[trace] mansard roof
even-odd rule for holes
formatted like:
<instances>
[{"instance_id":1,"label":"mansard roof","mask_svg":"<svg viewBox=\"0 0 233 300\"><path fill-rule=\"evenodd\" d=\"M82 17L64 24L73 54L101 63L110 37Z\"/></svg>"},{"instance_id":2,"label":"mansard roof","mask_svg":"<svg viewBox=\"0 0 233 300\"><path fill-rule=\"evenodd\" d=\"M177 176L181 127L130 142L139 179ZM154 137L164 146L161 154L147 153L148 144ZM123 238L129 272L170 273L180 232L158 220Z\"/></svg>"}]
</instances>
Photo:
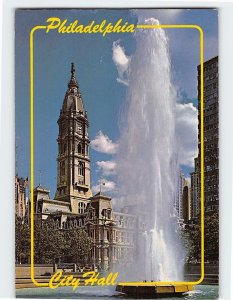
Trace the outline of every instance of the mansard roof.
<instances>
[{"instance_id":1,"label":"mansard roof","mask_svg":"<svg viewBox=\"0 0 233 300\"><path fill-rule=\"evenodd\" d=\"M92 199L97 199L98 198L99 199L100 198L108 200L112 200L110 199L112 198L105 195L100 191L101 192L99 192L92 197Z\"/></svg>"}]
</instances>

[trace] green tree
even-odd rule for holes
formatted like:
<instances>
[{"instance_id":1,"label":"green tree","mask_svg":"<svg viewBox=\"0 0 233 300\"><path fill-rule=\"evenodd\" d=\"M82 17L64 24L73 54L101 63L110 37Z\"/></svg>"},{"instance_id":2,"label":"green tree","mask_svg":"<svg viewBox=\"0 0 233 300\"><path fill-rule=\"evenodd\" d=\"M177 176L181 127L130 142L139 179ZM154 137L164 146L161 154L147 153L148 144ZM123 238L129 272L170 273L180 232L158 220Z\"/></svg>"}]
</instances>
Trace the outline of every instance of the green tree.
<instances>
[{"instance_id":1,"label":"green tree","mask_svg":"<svg viewBox=\"0 0 233 300\"><path fill-rule=\"evenodd\" d=\"M84 262L86 258L92 247L92 240L85 231L81 228L73 228L73 229L65 231L65 238L67 243L66 246L66 253L64 256L69 260L76 263L80 262Z\"/></svg>"},{"instance_id":2,"label":"green tree","mask_svg":"<svg viewBox=\"0 0 233 300\"><path fill-rule=\"evenodd\" d=\"M218 262L219 258L219 215L217 212L207 216L205 219L205 261L214 262Z\"/></svg>"},{"instance_id":3,"label":"green tree","mask_svg":"<svg viewBox=\"0 0 233 300\"><path fill-rule=\"evenodd\" d=\"M20 263L23 261L21 260L27 261L29 256L30 250L30 238L29 227L27 223L21 218L17 216L15 216L15 257L16 263Z\"/></svg>"},{"instance_id":4,"label":"green tree","mask_svg":"<svg viewBox=\"0 0 233 300\"><path fill-rule=\"evenodd\" d=\"M35 263L53 263L55 258L60 257L63 255L64 248L66 244L65 238L63 232L58 228L56 228L56 225L53 219L49 218L44 221L38 218L35 222L34 238L35 244L35 251L34 249L35 257Z\"/></svg>"},{"instance_id":5,"label":"green tree","mask_svg":"<svg viewBox=\"0 0 233 300\"><path fill-rule=\"evenodd\" d=\"M201 243L200 226L198 225L191 225L193 226L189 226L184 229L183 228L182 234L186 250L186 262L191 263L191 262L200 261L201 255Z\"/></svg>"},{"instance_id":6,"label":"green tree","mask_svg":"<svg viewBox=\"0 0 233 300\"><path fill-rule=\"evenodd\" d=\"M204 225L204 255L205 261L209 261L211 263L219 261L219 217L218 213L214 213L205 216ZM182 236L184 243L186 247L187 255L186 261L189 262L200 261L201 257L201 226L197 224L188 226L184 229L182 229Z\"/></svg>"},{"instance_id":7,"label":"green tree","mask_svg":"<svg viewBox=\"0 0 233 300\"><path fill-rule=\"evenodd\" d=\"M88 236L85 230L81 228L76 228L65 230L58 228L56 222L51 218L46 219L48 220L43 220L39 217L35 222L34 238L35 244L35 263L53 263L56 258L58 258L64 262L76 262L84 261L86 256L91 249L92 241Z\"/></svg>"}]
</instances>

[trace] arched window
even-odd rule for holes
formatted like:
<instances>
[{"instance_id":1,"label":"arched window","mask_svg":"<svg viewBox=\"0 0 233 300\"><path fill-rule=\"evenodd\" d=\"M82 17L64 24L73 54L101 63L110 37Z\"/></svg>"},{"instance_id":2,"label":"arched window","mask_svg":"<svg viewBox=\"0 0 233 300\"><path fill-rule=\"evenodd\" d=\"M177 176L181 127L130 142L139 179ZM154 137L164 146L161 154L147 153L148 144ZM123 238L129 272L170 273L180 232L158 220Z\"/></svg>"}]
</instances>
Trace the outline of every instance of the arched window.
<instances>
[{"instance_id":1,"label":"arched window","mask_svg":"<svg viewBox=\"0 0 233 300\"><path fill-rule=\"evenodd\" d=\"M73 223L71 219L69 222L69 227L70 229L73 228Z\"/></svg>"},{"instance_id":2,"label":"arched window","mask_svg":"<svg viewBox=\"0 0 233 300\"><path fill-rule=\"evenodd\" d=\"M78 154L86 155L85 154L85 144L80 142L78 145L77 150L78 148Z\"/></svg>"},{"instance_id":3,"label":"arched window","mask_svg":"<svg viewBox=\"0 0 233 300\"><path fill-rule=\"evenodd\" d=\"M77 220L75 218L74 223L74 227L77 228Z\"/></svg>"},{"instance_id":4,"label":"arched window","mask_svg":"<svg viewBox=\"0 0 233 300\"><path fill-rule=\"evenodd\" d=\"M78 165L78 175L84 176L85 172L85 164L80 162Z\"/></svg>"},{"instance_id":5,"label":"arched window","mask_svg":"<svg viewBox=\"0 0 233 300\"><path fill-rule=\"evenodd\" d=\"M78 145L78 154L81 154L82 152L82 147L80 142Z\"/></svg>"},{"instance_id":6,"label":"arched window","mask_svg":"<svg viewBox=\"0 0 233 300\"><path fill-rule=\"evenodd\" d=\"M55 228L58 229L60 228L60 224L58 219L57 219L55 224Z\"/></svg>"},{"instance_id":7,"label":"arched window","mask_svg":"<svg viewBox=\"0 0 233 300\"><path fill-rule=\"evenodd\" d=\"M107 211L107 218L110 219L111 219L111 210L109 208Z\"/></svg>"}]
</instances>

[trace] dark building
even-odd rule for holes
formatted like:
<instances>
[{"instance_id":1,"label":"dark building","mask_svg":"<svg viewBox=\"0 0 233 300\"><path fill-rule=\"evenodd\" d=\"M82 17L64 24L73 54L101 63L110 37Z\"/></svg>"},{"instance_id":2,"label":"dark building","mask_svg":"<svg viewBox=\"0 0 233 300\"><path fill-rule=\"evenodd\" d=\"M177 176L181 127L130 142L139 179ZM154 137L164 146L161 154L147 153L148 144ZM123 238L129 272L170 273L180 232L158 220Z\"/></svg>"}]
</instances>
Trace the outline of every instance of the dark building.
<instances>
[{"instance_id":1,"label":"dark building","mask_svg":"<svg viewBox=\"0 0 233 300\"><path fill-rule=\"evenodd\" d=\"M186 187L185 185L183 189L182 202L182 212L184 223L185 224L187 224L190 219L190 210L191 212L190 205L190 189L186 184Z\"/></svg>"},{"instance_id":2,"label":"dark building","mask_svg":"<svg viewBox=\"0 0 233 300\"><path fill-rule=\"evenodd\" d=\"M218 112L219 108L218 93L218 57L214 57L204 63L204 159L204 171L205 193L205 213L209 214L215 212L219 212L219 160L218 158L219 152L218 139L219 141L218 124ZM200 108L201 92L200 85L201 83L200 78L200 74L201 70L199 64L198 69L198 88L199 110L199 163L200 161L200 137Z\"/></svg>"},{"instance_id":3,"label":"dark building","mask_svg":"<svg viewBox=\"0 0 233 300\"><path fill-rule=\"evenodd\" d=\"M26 194L28 183L28 178L24 178L16 176L15 179L15 212L18 217L23 218L26 216L27 204L27 199Z\"/></svg>"}]
</instances>

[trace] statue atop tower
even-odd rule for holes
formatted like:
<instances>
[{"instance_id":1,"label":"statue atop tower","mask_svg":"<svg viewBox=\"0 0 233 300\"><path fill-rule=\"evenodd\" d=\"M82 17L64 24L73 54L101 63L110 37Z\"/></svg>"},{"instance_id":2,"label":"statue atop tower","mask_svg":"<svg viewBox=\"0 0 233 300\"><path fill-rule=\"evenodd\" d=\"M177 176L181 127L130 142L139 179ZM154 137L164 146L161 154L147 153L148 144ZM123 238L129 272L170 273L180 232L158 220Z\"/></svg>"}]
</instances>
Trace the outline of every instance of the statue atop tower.
<instances>
[{"instance_id":1,"label":"statue atop tower","mask_svg":"<svg viewBox=\"0 0 233 300\"><path fill-rule=\"evenodd\" d=\"M70 202L72 212L79 213L85 207L88 200L92 195L90 188L90 167L89 146L90 142L88 132L89 124L81 95L75 73L75 67L73 62L71 65L71 77L67 89L58 121L59 131L57 142L58 142L57 171L57 188L55 196L55 199L63 201Z\"/></svg>"}]
</instances>

